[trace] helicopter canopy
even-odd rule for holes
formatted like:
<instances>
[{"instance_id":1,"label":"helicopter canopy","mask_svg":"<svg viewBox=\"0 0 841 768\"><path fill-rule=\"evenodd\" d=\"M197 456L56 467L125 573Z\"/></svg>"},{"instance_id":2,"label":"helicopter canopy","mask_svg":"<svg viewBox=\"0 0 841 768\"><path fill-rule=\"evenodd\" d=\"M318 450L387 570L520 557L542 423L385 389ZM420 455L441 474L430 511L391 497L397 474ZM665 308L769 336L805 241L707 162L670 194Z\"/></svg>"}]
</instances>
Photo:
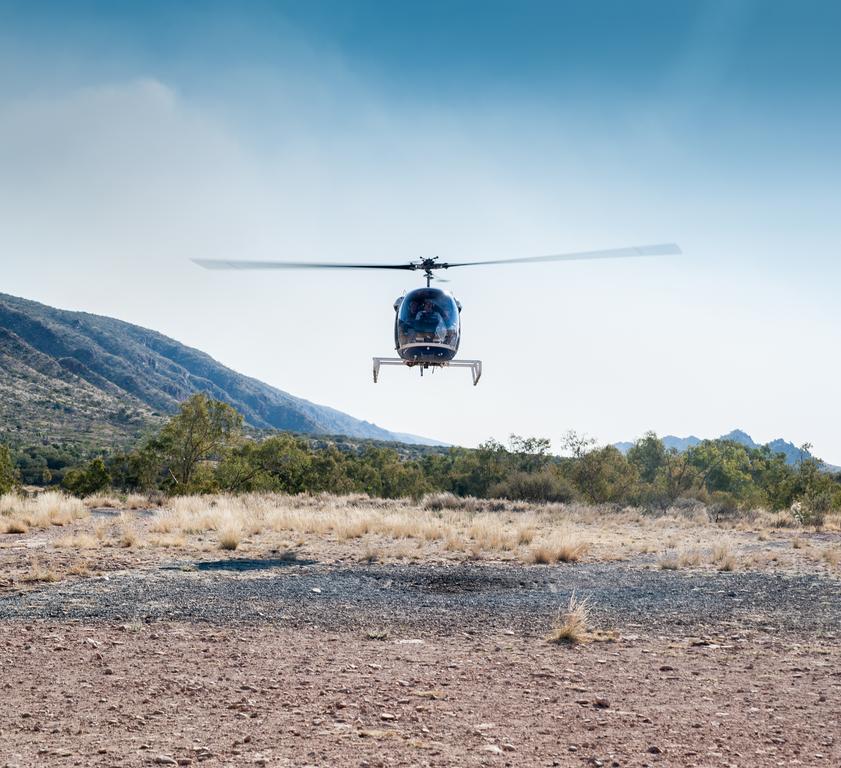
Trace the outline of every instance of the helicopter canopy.
<instances>
[{"instance_id":1,"label":"helicopter canopy","mask_svg":"<svg viewBox=\"0 0 841 768\"><path fill-rule=\"evenodd\" d=\"M406 294L399 306L397 327L398 333L398 347L408 344L428 342L456 346L459 328L459 306L451 294L436 288L419 288Z\"/></svg>"}]
</instances>

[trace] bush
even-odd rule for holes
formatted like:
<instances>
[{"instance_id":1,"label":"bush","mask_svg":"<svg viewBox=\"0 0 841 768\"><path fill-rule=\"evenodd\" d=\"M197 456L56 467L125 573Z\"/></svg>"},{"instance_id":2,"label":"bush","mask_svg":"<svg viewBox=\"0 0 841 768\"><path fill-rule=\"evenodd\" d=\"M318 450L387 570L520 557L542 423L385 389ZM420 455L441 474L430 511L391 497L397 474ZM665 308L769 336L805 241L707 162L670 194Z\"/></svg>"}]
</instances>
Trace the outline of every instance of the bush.
<instances>
[{"instance_id":1,"label":"bush","mask_svg":"<svg viewBox=\"0 0 841 768\"><path fill-rule=\"evenodd\" d=\"M5 445L0 445L0 495L7 493L15 488L18 483L18 474L12 459L10 450Z\"/></svg>"},{"instance_id":2,"label":"bush","mask_svg":"<svg viewBox=\"0 0 841 768\"><path fill-rule=\"evenodd\" d=\"M96 458L90 462L82 469L70 470L65 476L63 483L64 488L76 496L83 497L98 493L110 487L111 483L111 477L102 458Z\"/></svg>"},{"instance_id":3,"label":"bush","mask_svg":"<svg viewBox=\"0 0 841 768\"><path fill-rule=\"evenodd\" d=\"M491 488L491 496L515 500L539 502L555 502L564 503L576 499L576 491L570 482L556 471L548 468L535 473L521 472L515 472L506 479Z\"/></svg>"}]
</instances>

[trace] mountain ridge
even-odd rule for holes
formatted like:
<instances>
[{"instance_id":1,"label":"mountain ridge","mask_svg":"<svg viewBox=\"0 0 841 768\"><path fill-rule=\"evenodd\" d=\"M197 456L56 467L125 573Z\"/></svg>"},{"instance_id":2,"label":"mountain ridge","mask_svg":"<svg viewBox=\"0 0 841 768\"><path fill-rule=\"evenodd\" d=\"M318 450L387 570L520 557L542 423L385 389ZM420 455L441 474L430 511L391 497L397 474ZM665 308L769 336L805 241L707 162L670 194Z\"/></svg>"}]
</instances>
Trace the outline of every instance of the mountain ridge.
<instances>
[{"instance_id":1,"label":"mountain ridge","mask_svg":"<svg viewBox=\"0 0 841 768\"><path fill-rule=\"evenodd\" d=\"M324 405L315 404L228 368L205 353L152 330L109 317L54 308L41 303L0 293L0 436L20 440L82 437L93 440L98 434L114 442L127 442L175 411L179 403L198 391L235 406L251 427L308 434L333 435L398 442L437 443L429 439L391 431Z\"/></svg>"},{"instance_id":2,"label":"mountain ridge","mask_svg":"<svg viewBox=\"0 0 841 768\"><path fill-rule=\"evenodd\" d=\"M759 448L766 444L773 453L781 453L785 455L787 464L793 465L802 460L816 458L807 450L803 450L793 443L782 438L777 438L765 444L756 443L750 435L739 428L713 439L732 441L753 449ZM660 438L665 448L682 452L700 443L704 440L693 435L685 437L680 437L672 435L666 435ZM612 444L625 455L635 442L623 441ZM840 471L840 468L822 461L824 468L833 471Z\"/></svg>"}]
</instances>

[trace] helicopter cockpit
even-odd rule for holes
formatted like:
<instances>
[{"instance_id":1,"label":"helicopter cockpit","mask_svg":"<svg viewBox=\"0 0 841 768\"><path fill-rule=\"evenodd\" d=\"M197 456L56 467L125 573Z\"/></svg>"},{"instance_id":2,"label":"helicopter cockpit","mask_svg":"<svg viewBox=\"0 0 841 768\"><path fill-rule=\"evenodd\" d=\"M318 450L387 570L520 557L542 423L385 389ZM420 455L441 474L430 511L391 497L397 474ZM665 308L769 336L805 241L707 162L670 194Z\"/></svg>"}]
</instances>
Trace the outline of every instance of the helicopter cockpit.
<instances>
[{"instance_id":1,"label":"helicopter cockpit","mask_svg":"<svg viewBox=\"0 0 841 768\"><path fill-rule=\"evenodd\" d=\"M459 328L459 305L449 293L436 288L422 288L411 291L405 295L397 308L396 343L398 349L414 346L439 345L452 349L454 354L458 346Z\"/></svg>"}]
</instances>

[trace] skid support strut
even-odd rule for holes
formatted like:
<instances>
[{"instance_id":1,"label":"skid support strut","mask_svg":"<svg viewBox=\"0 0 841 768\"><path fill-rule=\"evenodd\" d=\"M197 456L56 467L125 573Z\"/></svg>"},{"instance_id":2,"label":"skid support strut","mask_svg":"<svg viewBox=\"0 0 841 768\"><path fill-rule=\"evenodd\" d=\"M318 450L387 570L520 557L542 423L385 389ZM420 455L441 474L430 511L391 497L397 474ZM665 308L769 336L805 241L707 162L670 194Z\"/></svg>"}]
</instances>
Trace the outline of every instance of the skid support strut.
<instances>
[{"instance_id":1,"label":"skid support strut","mask_svg":"<svg viewBox=\"0 0 841 768\"><path fill-rule=\"evenodd\" d=\"M373 357L373 378L375 383L377 383L381 365L388 365L396 366L403 365L420 368L422 375L424 368L428 367L437 368L435 367L445 368L449 367L466 368L470 367L474 386L477 385L482 373L482 362L479 360L454 360L446 362L423 364L425 363L410 364L400 358L395 358Z\"/></svg>"}]
</instances>

